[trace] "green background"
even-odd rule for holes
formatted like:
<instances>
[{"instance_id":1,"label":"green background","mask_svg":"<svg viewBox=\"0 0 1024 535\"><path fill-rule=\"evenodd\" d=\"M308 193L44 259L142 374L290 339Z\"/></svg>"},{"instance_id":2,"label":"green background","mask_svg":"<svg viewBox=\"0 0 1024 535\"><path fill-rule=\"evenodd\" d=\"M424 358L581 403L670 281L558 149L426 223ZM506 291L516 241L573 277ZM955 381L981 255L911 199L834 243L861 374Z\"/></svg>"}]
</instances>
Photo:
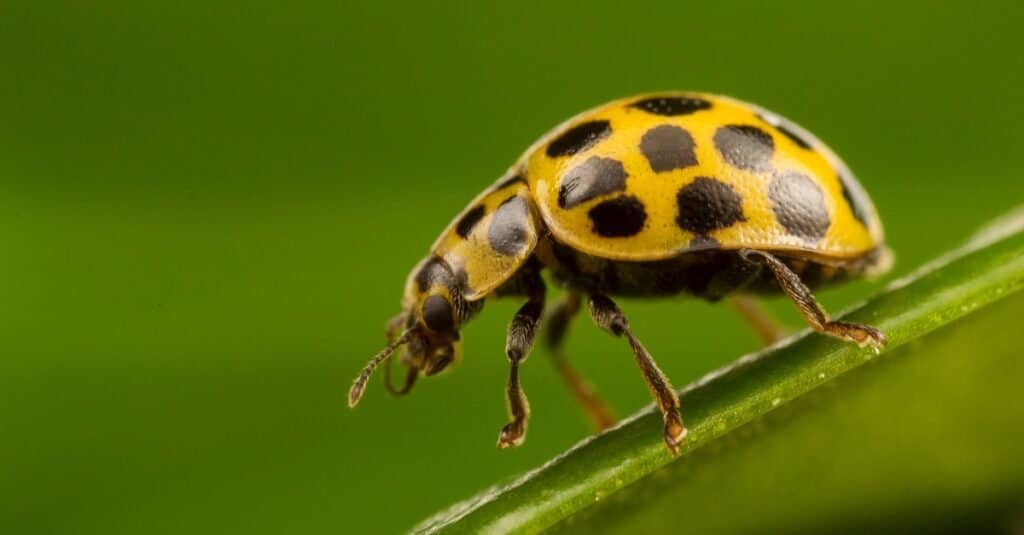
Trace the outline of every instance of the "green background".
<instances>
[{"instance_id":1,"label":"green background","mask_svg":"<svg viewBox=\"0 0 1024 535\"><path fill-rule=\"evenodd\" d=\"M934 2L628 4L521 2L509 5L349 2L216 4L194 1L159 6L112 0L88 2L4 2L0 15L0 531L136 533L400 530L459 498L538 464L589 434L586 424L539 349L522 371L534 413L528 442L516 451L497 451L493 445L504 420L504 327L518 304L495 301L465 332L466 358L453 373L423 381L409 397L395 401L374 379L358 411L347 411L343 397L358 368L382 346L384 322L397 311L403 278L450 218L548 128L584 108L633 93L664 89L704 90L753 101L793 119L826 140L857 173L882 215L897 258L896 277L965 238L974 227L1024 199L1020 161L1024 64L1017 3L982 2L946 7ZM637 331L678 386L757 347L755 338L727 308L689 301L623 302ZM623 415L650 401L626 347L580 320L570 342L570 356ZM826 306L838 311L876 290L882 282L859 282L820 294ZM787 302L771 303L783 320L799 325Z\"/></svg>"}]
</instances>

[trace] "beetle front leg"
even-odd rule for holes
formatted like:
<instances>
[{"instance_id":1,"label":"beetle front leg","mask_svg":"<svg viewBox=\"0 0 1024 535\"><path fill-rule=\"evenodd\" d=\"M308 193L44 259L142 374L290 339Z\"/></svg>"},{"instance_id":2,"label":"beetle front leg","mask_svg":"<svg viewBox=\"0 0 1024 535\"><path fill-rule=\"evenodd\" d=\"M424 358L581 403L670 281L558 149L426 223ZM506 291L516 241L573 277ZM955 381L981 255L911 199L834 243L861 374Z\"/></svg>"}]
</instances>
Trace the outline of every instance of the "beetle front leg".
<instances>
[{"instance_id":1,"label":"beetle front leg","mask_svg":"<svg viewBox=\"0 0 1024 535\"><path fill-rule=\"evenodd\" d=\"M506 390L506 397L511 421L502 428L497 445L502 449L519 445L524 441L530 411L528 401L520 383L519 374L519 364L526 360L533 345L540 318L544 308L544 289L543 284L538 275L532 282L529 300L519 310L509 325L506 346L506 354L510 363L510 370Z\"/></svg>"}]
</instances>

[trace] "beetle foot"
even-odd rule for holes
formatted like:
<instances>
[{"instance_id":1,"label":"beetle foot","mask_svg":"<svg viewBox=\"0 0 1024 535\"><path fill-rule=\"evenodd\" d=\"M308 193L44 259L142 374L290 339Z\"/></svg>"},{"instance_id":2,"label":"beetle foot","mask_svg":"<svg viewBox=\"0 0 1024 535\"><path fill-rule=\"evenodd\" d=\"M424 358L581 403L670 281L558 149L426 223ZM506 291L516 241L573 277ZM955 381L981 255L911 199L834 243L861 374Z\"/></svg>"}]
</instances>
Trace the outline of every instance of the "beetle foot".
<instances>
[{"instance_id":1,"label":"beetle foot","mask_svg":"<svg viewBox=\"0 0 1024 535\"><path fill-rule=\"evenodd\" d=\"M875 328L867 325L839 322L830 322L826 327L825 332L838 338L855 343L860 347L870 347L877 355L888 342L886 337L882 332Z\"/></svg>"},{"instance_id":2,"label":"beetle foot","mask_svg":"<svg viewBox=\"0 0 1024 535\"><path fill-rule=\"evenodd\" d=\"M526 430L525 421L518 420L506 424L502 429L499 435L499 439L497 445L498 449L504 449L521 445L525 439Z\"/></svg>"},{"instance_id":3,"label":"beetle foot","mask_svg":"<svg viewBox=\"0 0 1024 535\"><path fill-rule=\"evenodd\" d=\"M679 447L687 435L687 430L684 426L677 409L672 408L664 414L664 441L671 454L675 457L679 452Z\"/></svg>"}]
</instances>

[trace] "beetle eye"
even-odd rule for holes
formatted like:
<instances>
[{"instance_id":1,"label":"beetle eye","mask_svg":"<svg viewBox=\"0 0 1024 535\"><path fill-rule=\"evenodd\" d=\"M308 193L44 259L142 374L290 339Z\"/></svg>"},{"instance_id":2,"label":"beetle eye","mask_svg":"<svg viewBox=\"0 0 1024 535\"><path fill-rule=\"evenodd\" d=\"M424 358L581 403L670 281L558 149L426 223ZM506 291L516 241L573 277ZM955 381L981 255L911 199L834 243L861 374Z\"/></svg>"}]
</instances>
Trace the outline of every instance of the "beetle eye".
<instances>
[{"instance_id":1,"label":"beetle eye","mask_svg":"<svg viewBox=\"0 0 1024 535\"><path fill-rule=\"evenodd\" d=\"M454 326L454 322L451 305L444 296L435 294L430 296L423 302L422 309L422 318L427 327L436 332L449 332L453 330Z\"/></svg>"}]
</instances>

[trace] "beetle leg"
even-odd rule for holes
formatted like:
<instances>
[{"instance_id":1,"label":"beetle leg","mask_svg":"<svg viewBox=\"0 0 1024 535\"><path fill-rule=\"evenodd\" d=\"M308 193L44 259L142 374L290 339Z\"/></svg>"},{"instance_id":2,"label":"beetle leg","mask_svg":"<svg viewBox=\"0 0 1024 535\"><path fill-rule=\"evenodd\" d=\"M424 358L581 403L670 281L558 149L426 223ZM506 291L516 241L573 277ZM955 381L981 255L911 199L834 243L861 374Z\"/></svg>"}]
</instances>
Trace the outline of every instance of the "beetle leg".
<instances>
[{"instance_id":1,"label":"beetle leg","mask_svg":"<svg viewBox=\"0 0 1024 535\"><path fill-rule=\"evenodd\" d=\"M733 307L755 332L765 345L770 345L780 340L786 336L787 330L766 312L759 302L753 297L746 295L737 295L729 298L729 302Z\"/></svg>"},{"instance_id":2,"label":"beetle leg","mask_svg":"<svg viewBox=\"0 0 1024 535\"><path fill-rule=\"evenodd\" d=\"M506 388L507 403L511 421L502 428L497 446L503 448L520 445L524 441L530 411L528 401L519 381L519 364L526 360L532 347L539 321L544 309L545 291L543 281L535 272L523 277L529 299L518 311L509 326L506 345L506 354L510 363L510 371Z\"/></svg>"},{"instance_id":3,"label":"beetle leg","mask_svg":"<svg viewBox=\"0 0 1024 535\"><path fill-rule=\"evenodd\" d=\"M650 390L663 415L665 444L673 455L678 454L679 447L687 432L678 411L679 403L678 398L667 378L657 366L652 357L630 330L627 319L611 299L603 295L591 295L589 301L589 311L594 321L599 327L616 336L624 336L629 343Z\"/></svg>"},{"instance_id":4,"label":"beetle leg","mask_svg":"<svg viewBox=\"0 0 1024 535\"><path fill-rule=\"evenodd\" d=\"M608 406L595 391L591 384L577 372L568 360L564 352L565 336L572 320L580 310L581 298L579 293L566 292L547 318L547 329L545 342L552 357L552 362L563 382L567 385L574 397L583 407L594 428L598 431L606 429L615 423L616 419Z\"/></svg>"},{"instance_id":5,"label":"beetle leg","mask_svg":"<svg viewBox=\"0 0 1024 535\"><path fill-rule=\"evenodd\" d=\"M818 304L809 288L784 263L774 256L765 252L747 249L741 249L738 254L748 261L762 263L772 270L782 290L789 296L809 325L816 331L847 341L853 342L862 347L871 346L877 353L887 342L886 337L876 328L866 325L835 321L831 321L823 308Z\"/></svg>"}]
</instances>

